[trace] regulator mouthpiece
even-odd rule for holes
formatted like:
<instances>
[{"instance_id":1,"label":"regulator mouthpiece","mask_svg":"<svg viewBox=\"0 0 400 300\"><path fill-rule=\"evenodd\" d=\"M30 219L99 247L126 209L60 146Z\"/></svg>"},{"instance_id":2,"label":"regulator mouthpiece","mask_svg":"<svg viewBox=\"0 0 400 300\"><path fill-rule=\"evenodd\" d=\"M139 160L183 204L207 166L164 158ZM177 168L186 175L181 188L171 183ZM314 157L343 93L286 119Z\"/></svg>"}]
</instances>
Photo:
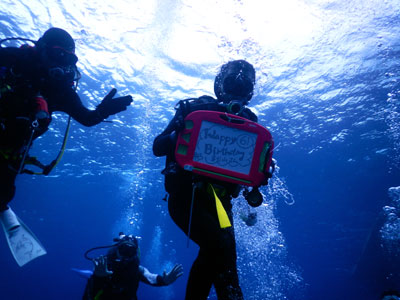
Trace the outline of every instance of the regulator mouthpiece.
<instances>
[{"instance_id":1,"label":"regulator mouthpiece","mask_svg":"<svg viewBox=\"0 0 400 300\"><path fill-rule=\"evenodd\" d=\"M243 109L242 101L234 100L227 104L227 110L229 113L237 115L241 113Z\"/></svg>"}]
</instances>

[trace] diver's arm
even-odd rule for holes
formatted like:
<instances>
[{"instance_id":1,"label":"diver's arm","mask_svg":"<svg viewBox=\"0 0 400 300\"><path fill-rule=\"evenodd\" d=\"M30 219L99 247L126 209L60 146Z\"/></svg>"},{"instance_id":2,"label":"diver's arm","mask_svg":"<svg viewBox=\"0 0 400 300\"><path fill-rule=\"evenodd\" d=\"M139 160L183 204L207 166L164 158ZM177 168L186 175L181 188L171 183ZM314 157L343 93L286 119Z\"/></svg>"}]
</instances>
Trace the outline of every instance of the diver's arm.
<instances>
[{"instance_id":1,"label":"diver's arm","mask_svg":"<svg viewBox=\"0 0 400 300\"><path fill-rule=\"evenodd\" d=\"M140 280L141 281L147 284L154 286L162 286L166 285L163 281L162 276L159 276L161 275L151 273L149 270L142 266L139 266Z\"/></svg>"},{"instance_id":2,"label":"diver's arm","mask_svg":"<svg viewBox=\"0 0 400 300\"><path fill-rule=\"evenodd\" d=\"M59 97L57 101L57 107L53 110L62 111L66 113L79 123L85 126L90 127L100 123L105 119L95 110L90 110L84 106L80 98L76 92L71 88L70 88L63 91L63 92Z\"/></svg>"},{"instance_id":3,"label":"diver's arm","mask_svg":"<svg viewBox=\"0 0 400 300\"><path fill-rule=\"evenodd\" d=\"M71 88L64 90L64 93L60 96L64 98L64 101L59 101L64 103L63 107L58 109L65 112L78 122L83 125L89 127L93 126L98 124L111 115L118 113L126 109L128 105L132 102L132 96L126 96L115 98L113 98L117 91L114 89L109 93L97 107L95 110L89 110L83 105L81 100L76 92Z\"/></svg>"},{"instance_id":4,"label":"diver's arm","mask_svg":"<svg viewBox=\"0 0 400 300\"><path fill-rule=\"evenodd\" d=\"M177 123L179 123L179 118L176 114L166 128L161 134L156 137L153 143L153 151L154 155L159 157L162 156L168 155L175 150L175 147L177 139Z\"/></svg>"},{"instance_id":5,"label":"diver's arm","mask_svg":"<svg viewBox=\"0 0 400 300\"><path fill-rule=\"evenodd\" d=\"M256 114L247 107L246 106L241 115L241 116L252 121L257 123L258 122L258 118Z\"/></svg>"},{"instance_id":6,"label":"diver's arm","mask_svg":"<svg viewBox=\"0 0 400 300\"><path fill-rule=\"evenodd\" d=\"M163 275L159 275L150 273L147 269L142 266L139 266L139 271L141 275L141 281L154 286L164 286L169 285L176 281L176 279L180 277L183 273L183 269L182 265L178 264L176 264L171 270L170 272L163 271Z\"/></svg>"},{"instance_id":7,"label":"diver's arm","mask_svg":"<svg viewBox=\"0 0 400 300\"><path fill-rule=\"evenodd\" d=\"M101 256L92 260L94 266L94 270L92 276L88 280L85 290L83 300L95 299L99 293L111 280L113 272L109 270L108 271L107 256Z\"/></svg>"}]
</instances>

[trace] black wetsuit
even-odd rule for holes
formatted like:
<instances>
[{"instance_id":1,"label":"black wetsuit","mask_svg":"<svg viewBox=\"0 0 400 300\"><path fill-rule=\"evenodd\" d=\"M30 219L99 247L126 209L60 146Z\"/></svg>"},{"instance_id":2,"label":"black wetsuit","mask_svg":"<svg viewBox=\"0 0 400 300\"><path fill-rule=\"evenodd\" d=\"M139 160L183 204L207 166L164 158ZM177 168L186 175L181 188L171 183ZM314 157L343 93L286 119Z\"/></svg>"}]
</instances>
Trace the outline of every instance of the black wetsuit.
<instances>
[{"instance_id":1,"label":"black wetsuit","mask_svg":"<svg viewBox=\"0 0 400 300\"><path fill-rule=\"evenodd\" d=\"M114 272L112 275L105 277L99 277L93 274L89 279L82 299L85 300L138 300L136 295L139 284L140 281L153 286L165 286L162 276L151 273L144 267L140 265L138 261L134 262L122 263L114 262L112 258L108 254L108 269Z\"/></svg>"},{"instance_id":2,"label":"black wetsuit","mask_svg":"<svg viewBox=\"0 0 400 300\"><path fill-rule=\"evenodd\" d=\"M92 126L100 123L103 119L96 110L89 110L84 106L74 89L72 79L56 79L48 75L47 71L43 69L39 63L40 58L35 48L19 48L9 47L0 49L0 211L5 210L15 194L15 180L21 159L21 154L26 147L32 132L31 124L35 117L35 105L34 98L40 94L47 102L49 114L56 111L65 112L80 123L86 126ZM35 132L33 138L38 137L46 131L50 119L45 125L41 124Z\"/></svg>"},{"instance_id":3,"label":"black wetsuit","mask_svg":"<svg viewBox=\"0 0 400 300\"><path fill-rule=\"evenodd\" d=\"M173 133L176 129L178 121L183 116L180 108L165 130L154 139L153 151L156 156L166 156L166 168L163 172L165 176L165 188L169 194L168 205L169 212L173 220L184 232L188 234L189 221L193 187L193 183L197 181L199 187L195 189L194 201L190 232L190 237L200 248L198 255L192 266L186 290L186 300L207 299L212 285L215 287L218 299L230 299L239 300L243 298L238 279L236 260L236 249L234 231L233 227L221 229L217 215L214 196L207 191L208 183L212 184L226 211L233 225L231 199L238 196L240 186L199 176L194 177L192 173L185 171L176 164L174 154L176 142ZM218 104L214 98L207 96L202 96L187 108L187 113L197 110L227 111L225 107ZM257 121L257 116L246 107L240 115L253 121Z\"/></svg>"}]
</instances>

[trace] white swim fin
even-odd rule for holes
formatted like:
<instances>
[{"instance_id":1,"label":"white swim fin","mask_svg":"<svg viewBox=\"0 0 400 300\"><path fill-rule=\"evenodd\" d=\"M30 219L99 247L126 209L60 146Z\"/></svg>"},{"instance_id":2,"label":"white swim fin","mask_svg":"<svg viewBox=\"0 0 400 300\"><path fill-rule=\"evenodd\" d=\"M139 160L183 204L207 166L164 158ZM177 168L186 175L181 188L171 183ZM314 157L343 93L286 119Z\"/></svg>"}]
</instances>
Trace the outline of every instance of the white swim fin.
<instances>
[{"instance_id":1,"label":"white swim fin","mask_svg":"<svg viewBox=\"0 0 400 300\"><path fill-rule=\"evenodd\" d=\"M13 255L19 266L23 267L22 266L34 259L47 253L46 251L40 242L32 232L16 215L10 208L0 213L0 220L2 224L9 247Z\"/></svg>"}]
</instances>

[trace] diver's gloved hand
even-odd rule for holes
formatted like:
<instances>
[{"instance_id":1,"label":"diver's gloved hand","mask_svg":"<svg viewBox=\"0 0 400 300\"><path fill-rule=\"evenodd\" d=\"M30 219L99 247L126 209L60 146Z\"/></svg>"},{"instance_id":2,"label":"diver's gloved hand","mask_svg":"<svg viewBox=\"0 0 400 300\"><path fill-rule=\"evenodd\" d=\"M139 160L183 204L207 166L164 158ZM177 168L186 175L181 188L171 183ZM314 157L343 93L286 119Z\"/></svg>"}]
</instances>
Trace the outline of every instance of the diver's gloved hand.
<instances>
[{"instance_id":1,"label":"diver's gloved hand","mask_svg":"<svg viewBox=\"0 0 400 300\"><path fill-rule=\"evenodd\" d=\"M250 206L255 207L257 207L261 205L263 201L263 196L260 192L258 187L253 187L251 191L250 192L247 188L243 191L243 195L246 200Z\"/></svg>"},{"instance_id":2,"label":"diver's gloved hand","mask_svg":"<svg viewBox=\"0 0 400 300\"><path fill-rule=\"evenodd\" d=\"M162 276L162 279L165 285L169 285L173 283L178 278L182 275L183 275L183 269L182 265L178 264L176 265L175 265L171 271L167 273L166 274L165 270Z\"/></svg>"},{"instance_id":3,"label":"diver's gloved hand","mask_svg":"<svg viewBox=\"0 0 400 300\"><path fill-rule=\"evenodd\" d=\"M108 271L107 262L107 258L103 256L98 257L100 258L94 259L93 258L94 268L94 275L98 277L106 277L113 274L113 272L109 270Z\"/></svg>"},{"instance_id":4,"label":"diver's gloved hand","mask_svg":"<svg viewBox=\"0 0 400 300\"><path fill-rule=\"evenodd\" d=\"M113 115L122 111L126 110L129 105L131 104L132 100L132 96L129 96L131 95L121 97L113 98L115 95L117 91L114 87L97 107L96 111L97 111L100 116L104 119L105 119L111 115Z\"/></svg>"}]
</instances>

